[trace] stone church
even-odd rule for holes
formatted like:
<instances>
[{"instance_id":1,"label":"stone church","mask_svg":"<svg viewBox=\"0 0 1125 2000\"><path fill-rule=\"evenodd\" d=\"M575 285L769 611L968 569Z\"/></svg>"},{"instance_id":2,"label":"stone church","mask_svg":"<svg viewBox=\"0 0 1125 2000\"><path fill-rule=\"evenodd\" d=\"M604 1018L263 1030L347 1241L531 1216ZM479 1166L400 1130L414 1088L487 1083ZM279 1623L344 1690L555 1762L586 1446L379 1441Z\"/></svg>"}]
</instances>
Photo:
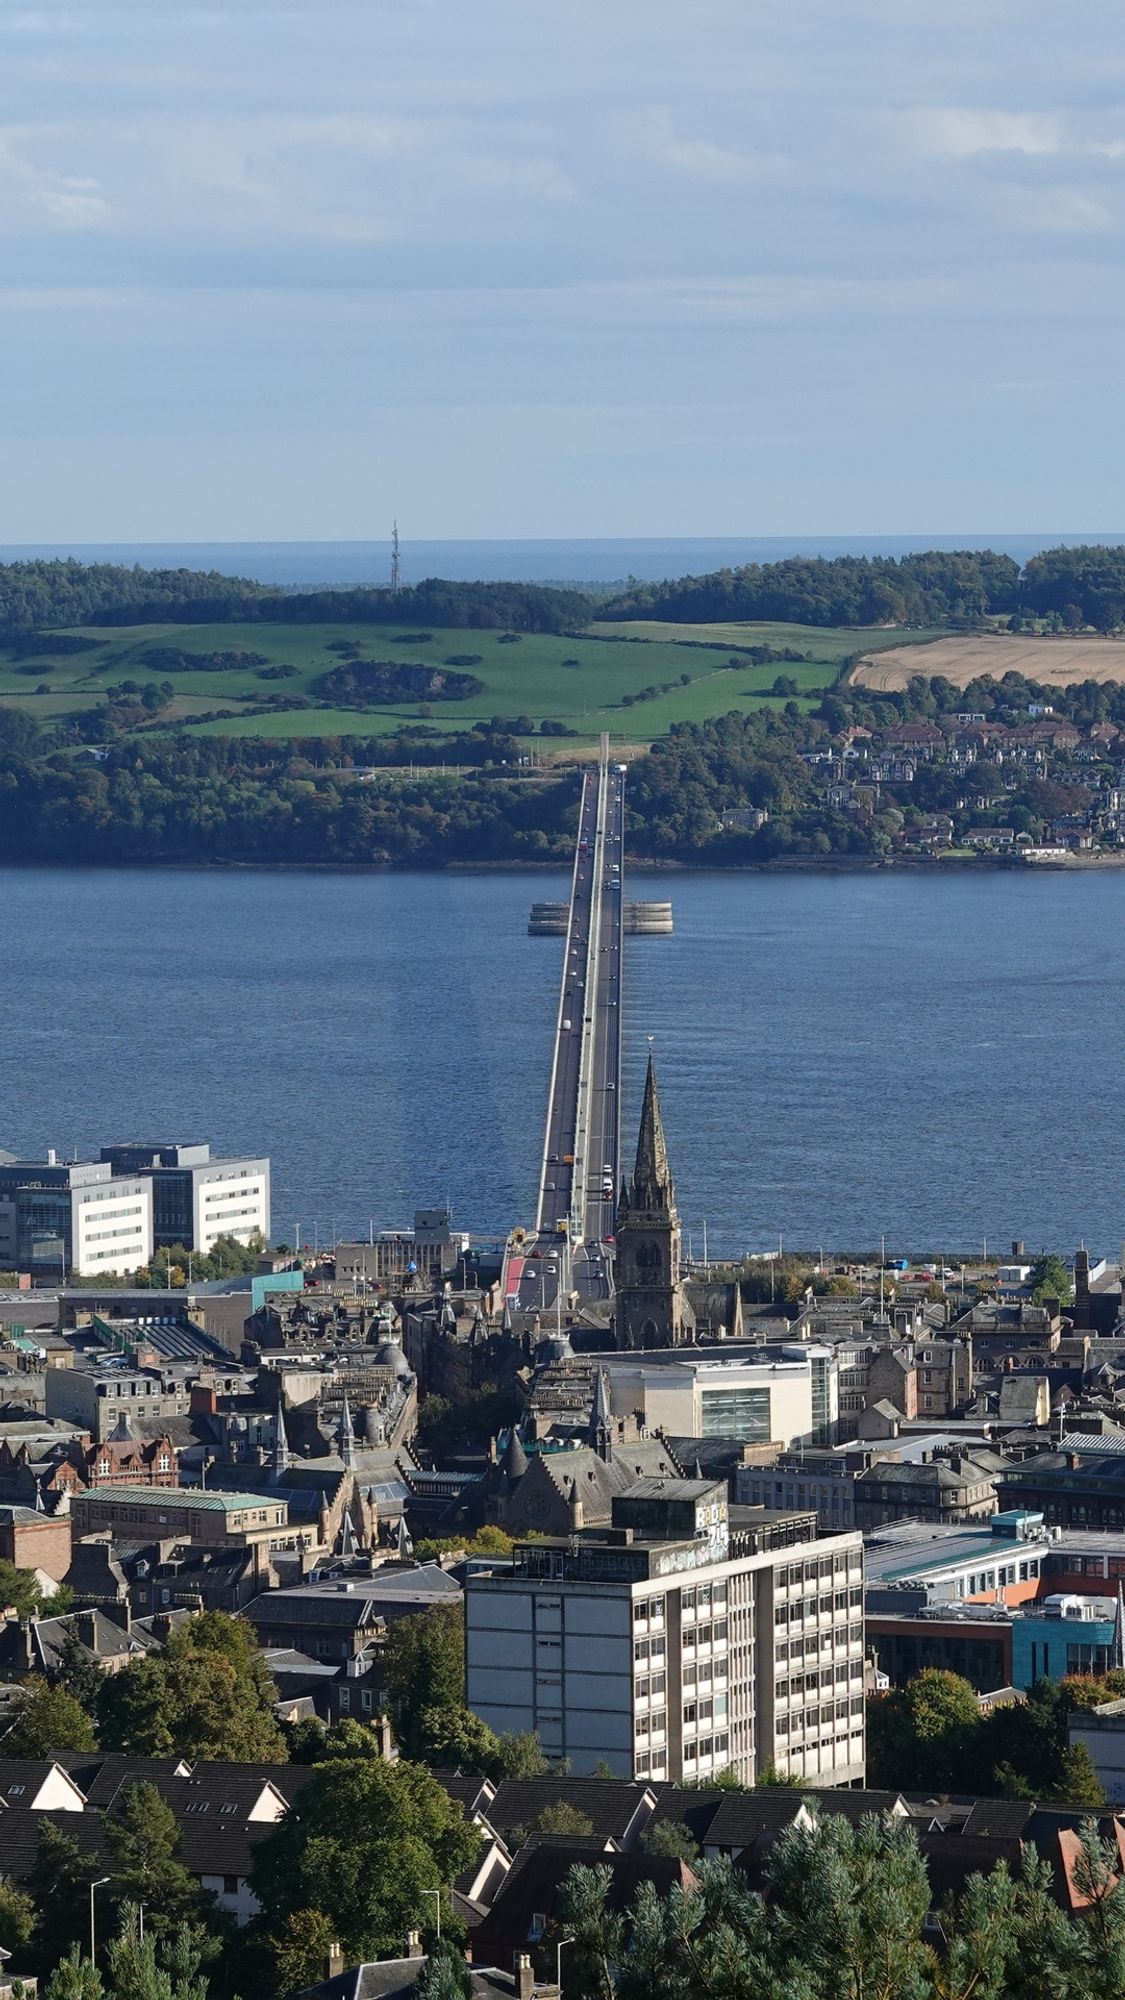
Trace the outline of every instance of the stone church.
<instances>
[{"instance_id":1,"label":"stone church","mask_svg":"<svg viewBox=\"0 0 1125 2000\"><path fill-rule=\"evenodd\" d=\"M617 1349L651 1349L675 1347L693 1340L696 1325L681 1273L681 1234L651 1052L646 1078L636 1159L632 1178L623 1183L616 1215L614 1339Z\"/></svg>"}]
</instances>

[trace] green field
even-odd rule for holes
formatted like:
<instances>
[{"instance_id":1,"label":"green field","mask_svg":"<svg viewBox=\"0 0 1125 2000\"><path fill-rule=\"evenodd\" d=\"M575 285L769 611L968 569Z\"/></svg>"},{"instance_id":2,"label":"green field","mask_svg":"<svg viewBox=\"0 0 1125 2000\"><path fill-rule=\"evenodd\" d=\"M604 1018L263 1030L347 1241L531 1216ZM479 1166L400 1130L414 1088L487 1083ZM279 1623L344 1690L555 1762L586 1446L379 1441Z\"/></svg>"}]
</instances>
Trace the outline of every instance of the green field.
<instances>
[{"instance_id":1,"label":"green field","mask_svg":"<svg viewBox=\"0 0 1125 2000\"><path fill-rule=\"evenodd\" d=\"M175 700L158 720L165 727L222 709L222 716L195 725L205 735L333 736L395 734L412 723L456 733L495 716L558 720L576 735L541 739L544 750L556 755L593 742L606 730L618 744L643 745L664 734L675 721L699 721L737 709L759 710L779 673L796 681L805 705L834 680L845 655L904 643L903 632L842 630L776 624L695 626L647 623L608 625L570 636L523 635L515 644L494 631L436 629L424 643L383 625L220 624L76 628L97 647L73 656L47 653L20 661L13 647L0 645L0 705L21 707L45 722L96 706L110 684L170 680ZM477 655L480 661L464 669L484 682L484 691L459 701L357 709L325 706L257 713L249 705L269 694L308 695L316 678L341 662L330 643L342 640L360 646L362 657L439 665L454 655ZM285 680L261 680L252 667L173 671L144 657L159 647L174 647L187 654L252 653L297 670ZM809 661L728 665L726 653L707 649L765 645L810 653ZM674 685L650 698L625 700L668 683Z\"/></svg>"}]
</instances>

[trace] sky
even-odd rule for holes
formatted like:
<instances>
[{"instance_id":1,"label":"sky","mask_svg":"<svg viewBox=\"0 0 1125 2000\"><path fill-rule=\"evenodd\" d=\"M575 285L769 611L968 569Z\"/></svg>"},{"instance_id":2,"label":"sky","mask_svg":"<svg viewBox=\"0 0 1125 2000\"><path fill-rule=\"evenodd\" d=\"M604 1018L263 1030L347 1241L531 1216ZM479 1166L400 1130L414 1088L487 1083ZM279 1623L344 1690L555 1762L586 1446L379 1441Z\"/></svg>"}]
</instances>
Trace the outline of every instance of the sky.
<instances>
[{"instance_id":1,"label":"sky","mask_svg":"<svg viewBox=\"0 0 1125 2000\"><path fill-rule=\"evenodd\" d=\"M416 537L1077 532L1125 525L1121 467L1125 301L1125 18L1111 0L551 0L84 0L2 1L0 36L0 542L365 538L399 523Z\"/></svg>"}]
</instances>

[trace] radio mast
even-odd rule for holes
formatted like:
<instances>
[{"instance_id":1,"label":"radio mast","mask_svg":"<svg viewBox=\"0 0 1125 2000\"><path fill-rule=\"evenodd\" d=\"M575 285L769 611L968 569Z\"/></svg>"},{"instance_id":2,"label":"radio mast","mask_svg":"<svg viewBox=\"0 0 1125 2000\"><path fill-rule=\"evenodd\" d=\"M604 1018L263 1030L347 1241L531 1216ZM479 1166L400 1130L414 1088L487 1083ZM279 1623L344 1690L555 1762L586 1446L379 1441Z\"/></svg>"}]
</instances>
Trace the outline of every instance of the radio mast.
<instances>
[{"instance_id":1,"label":"radio mast","mask_svg":"<svg viewBox=\"0 0 1125 2000\"><path fill-rule=\"evenodd\" d=\"M396 519L393 525L390 579L390 587L392 591L397 592L401 585L400 554L399 536Z\"/></svg>"}]
</instances>

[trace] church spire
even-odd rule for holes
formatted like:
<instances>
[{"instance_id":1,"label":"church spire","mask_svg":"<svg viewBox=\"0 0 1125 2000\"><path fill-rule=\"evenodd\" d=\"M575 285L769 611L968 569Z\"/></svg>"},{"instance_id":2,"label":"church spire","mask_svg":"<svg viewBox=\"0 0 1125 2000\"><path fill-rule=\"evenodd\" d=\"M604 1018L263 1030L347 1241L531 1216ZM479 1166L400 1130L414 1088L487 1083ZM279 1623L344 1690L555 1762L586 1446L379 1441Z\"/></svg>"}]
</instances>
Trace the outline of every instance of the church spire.
<instances>
[{"instance_id":1,"label":"church spire","mask_svg":"<svg viewBox=\"0 0 1125 2000\"><path fill-rule=\"evenodd\" d=\"M355 1440L346 1388L344 1393L339 1435L341 1457L344 1467L349 1470L355 1470L357 1465Z\"/></svg>"},{"instance_id":2,"label":"church spire","mask_svg":"<svg viewBox=\"0 0 1125 2000\"><path fill-rule=\"evenodd\" d=\"M608 1462L612 1455L613 1424L605 1372L599 1367L596 1374L590 1421L587 1434L587 1442L604 1462Z\"/></svg>"},{"instance_id":3,"label":"church spire","mask_svg":"<svg viewBox=\"0 0 1125 2000\"><path fill-rule=\"evenodd\" d=\"M616 1347L638 1349L676 1347L689 1335L691 1323L680 1274L680 1230L652 1056L650 1048L633 1178L625 1183L616 1213L614 1271L615 1292L614 1335Z\"/></svg>"},{"instance_id":4,"label":"church spire","mask_svg":"<svg viewBox=\"0 0 1125 2000\"><path fill-rule=\"evenodd\" d=\"M644 1092L632 1192L633 1205L657 1208L673 1208L674 1196L652 1053L650 1048Z\"/></svg>"}]
</instances>

